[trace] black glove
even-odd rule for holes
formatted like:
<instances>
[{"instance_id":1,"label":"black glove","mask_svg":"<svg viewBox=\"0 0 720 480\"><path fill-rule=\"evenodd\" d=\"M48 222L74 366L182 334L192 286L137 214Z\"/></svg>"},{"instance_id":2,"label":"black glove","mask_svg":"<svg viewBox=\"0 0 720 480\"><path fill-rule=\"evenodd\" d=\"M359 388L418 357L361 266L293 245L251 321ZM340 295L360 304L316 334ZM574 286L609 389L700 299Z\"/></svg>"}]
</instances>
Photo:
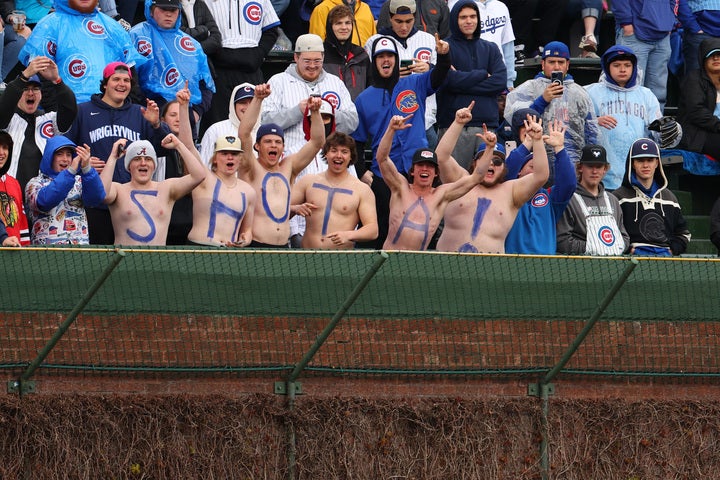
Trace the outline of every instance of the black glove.
<instances>
[{"instance_id":1,"label":"black glove","mask_svg":"<svg viewBox=\"0 0 720 480\"><path fill-rule=\"evenodd\" d=\"M650 124L648 128L652 131L660 132L660 148L665 149L672 148L678 145L682 137L682 129L679 123L677 123L673 117L668 116L664 116L658 119L657 119Z\"/></svg>"}]
</instances>

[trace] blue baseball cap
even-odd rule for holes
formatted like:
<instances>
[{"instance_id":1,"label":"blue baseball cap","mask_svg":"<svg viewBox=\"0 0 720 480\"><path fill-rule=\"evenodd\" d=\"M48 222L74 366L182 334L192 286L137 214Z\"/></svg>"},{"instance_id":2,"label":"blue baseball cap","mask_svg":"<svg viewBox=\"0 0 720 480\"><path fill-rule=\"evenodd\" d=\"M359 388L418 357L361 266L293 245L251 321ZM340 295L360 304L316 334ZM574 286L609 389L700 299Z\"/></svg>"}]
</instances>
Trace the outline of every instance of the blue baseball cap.
<instances>
[{"instance_id":1,"label":"blue baseball cap","mask_svg":"<svg viewBox=\"0 0 720 480\"><path fill-rule=\"evenodd\" d=\"M497 155L496 154L500 156L504 159L506 158L506 151L504 145L500 143L496 143L493 150L494 151L494 155ZM485 151L486 145L485 143L481 143L478 148L476 154L476 158Z\"/></svg>"},{"instance_id":2,"label":"blue baseball cap","mask_svg":"<svg viewBox=\"0 0 720 480\"><path fill-rule=\"evenodd\" d=\"M281 137L284 142L284 132L282 128L278 125L273 123L264 124L259 127L257 131L256 138L256 142L259 142L261 138L267 135L277 135Z\"/></svg>"},{"instance_id":3,"label":"blue baseball cap","mask_svg":"<svg viewBox=\"0 0 720 480\"><path fill-rule=\"evenodd\" d=\"M548 57L558 57L566 59L570 59L570 54L568 46L562 42L558 41L552 41L544 46L542 55L542 59L546 59Z\"/></svg>"}]
</instances>

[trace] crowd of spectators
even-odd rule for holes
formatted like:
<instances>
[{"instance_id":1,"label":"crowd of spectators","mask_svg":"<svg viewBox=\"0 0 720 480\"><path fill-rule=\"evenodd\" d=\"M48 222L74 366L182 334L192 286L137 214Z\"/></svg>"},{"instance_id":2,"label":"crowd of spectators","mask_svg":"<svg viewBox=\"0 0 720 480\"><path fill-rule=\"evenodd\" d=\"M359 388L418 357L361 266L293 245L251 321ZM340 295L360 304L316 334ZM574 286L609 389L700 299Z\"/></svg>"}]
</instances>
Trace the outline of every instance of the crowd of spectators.
<instances>
[{"instance_id":1,"label":"crowd of spectators","mask_svg":"<svg viewBox=\"0 0 720 480\"><path fill-rule=\"evenodd\" d=\"M720 159L720 80L720 10L703 1L595 0L304 0L300 2L261 0L136 0L116 4L114 0L61 0L33 2L0 2L2 96L0 100L0 239L5 244L191 244L265 248L388 248L466 252L678 255L685 252L691 235L662 169L660 148L680 147ZM581 87L571 76L572 50L561 40L561 20L569 14L580 24L579 57L597 59L602 72L595 84ZM672 32L684 27L685 68L678 120L664 115ZM274 49L294 58L285 71L264 79L262 65ZM600 38L599 24L612 9L616 38ZM538 65L536 76L518 83L517 68ZM597 219L613 220L604 229Z\"/></svg>"}]
</instances>

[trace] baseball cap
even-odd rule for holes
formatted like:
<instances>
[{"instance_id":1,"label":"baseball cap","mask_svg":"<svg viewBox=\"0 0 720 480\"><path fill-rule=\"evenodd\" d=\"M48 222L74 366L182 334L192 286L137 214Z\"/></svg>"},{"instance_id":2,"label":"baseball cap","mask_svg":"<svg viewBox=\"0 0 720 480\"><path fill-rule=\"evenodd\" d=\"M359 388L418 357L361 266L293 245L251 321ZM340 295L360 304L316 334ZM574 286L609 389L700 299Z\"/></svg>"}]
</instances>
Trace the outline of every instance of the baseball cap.
<instances>
[{"instance_id":1,"label":"baseball cap","mask_svg":"<svg viewBox=\"0 0 720 480\"><path fill-rule=\"evenodd\" d=\"M382 36L377 39L373 44L372 58L374 59L378 54L385 52L390 52L398 56L397 46L393 38L386 36Z\"/></svg>"},{"instance_id":2,"label":"baseball cap","mask_svg":"<svg viewBox=\"0 0 720 480\"><path fill-rule=\"evenodd\" d=\"M631 159L646 158L660 158L660 153L658 145L652 140L647 138L642 138L635 141L632 145L630 151L630 155Z\"/></svg>"},{"instance_id":3,"label":"baseball cap","mask_svg":"<svg viewBox=\"0 0 720 480\"><path fill-rule=\"evenodd\" d=\"M494 155L501 156L504 160L506 157L506 151L504 146L500 143L496 143L493 149ZM485 151L486 145L485 143L481 143L478 147L476 154L476 158Z\"/></svg>"},{"instance_id":4,"label":"baseball cap","mask_svg":"<svg viewBox=\"0 0 720 480\"><path fill-rule=\"evenodd\" d=\"M153 0L151 6L163 8L168 9L181 9L180 0Z\"/></svg>"},{"instance_id":5,"label":"baseball cap","mask_svg":"<svg viewBox=\"0 0 720 480\"><path fill-rule=\"evenodd\" d=\"M511 126L513 134L516 138L519 134L519 129L524 126L524 122L527 118L528 114L537 118L543 117L535 110L530 108L522 108L515 111L512 116L511 120Z\"/></svg>"},{"instance_id":6,"label":"baseball cap","mask_svg":"<svg viewBox=\"0 0 720 480\"><path fill-rule=\"evenodd\" d=\"M234 96L233 103L236 103L241 100L254 97L254 85L246 82L241 84L240 84Z\"/></svg>"},{"instance_id":7,"label":"baseball cap","mask_svg":"<svg viewBox=\"0 0 720 480\"><path fill-rule=\"evenodd\" d=\"M709 58L715 54L718 53L720 53L720 48L716 48L711 50L705 55L705 59Z\"/></svg>"},{"instance_id":8,"label":"baseball cap","mask_svg":"<svg viewBox=\"0 0 720 480\"><path fill-rule=\"evenodd\" d=\"M405 14L409 13L414 14L416 10L416 4L415 0L390 0L389 7L390 14Z\"/></svg>"},{"instance_id":9,"label":"baseball cap","mask_svg":"<svg viewBox=\"0 0 720 480\"><path fill-rule=\"evenodd\" d=\"M111 62L104 68L103 73L103 79L107 79L119 70L122 71L126 71L128 75L132 78L132 74L129 66L122 62Z\"/></svg>"},{"instance_id":10,"label":"baseball cap","mask_svg":"<svg viewBox=\"0 0 720 480\"><path fill-rule=\"evenodd\" d=\"M431 163L436 166L438 166L437 156L434 151L426 148L421 148L416 150L413 156L412 161L412 165L419 163L426 162Z\"/></svg>"},{"instance_id":11,"label":"baseball cap","mask_svg":"<svg viewBox=\"0 0 720 480\"><path fill-rule=\"evenodd\" d=\"M240 141L237 137L229 135L230 136L224 136L218 137L215 143L215 147L214 152L225 151L243 152Z\"/></svg>"},{"instance_id":12,"label":"baseball cap","mask_svg":"<svg viewBox=\"0 0 720 480\"><path fill-rule=\"evenodd\" d=\"M153 146L148 140L139 140L130 144L126 149L124 159L125 169L129 171L128 167L132 159L139 156L146 156L151 157L157 166L157 156Z\"/></svg>"},{"instance_id":13,"label":"baseball cap","mask_svg":"<svg viewBox=\"0 0 720 480\"><path fill-rule=\"evenodd\" d=\"M330 102L324 99L322 99L321 104L319 111L320 114L326 114L335 116L334 115L334 108ZM308 108L307 116L311 116L311 112Z\"/></svg>"},{"instance_id":14,"label":"baseball cap","mask_svg":"<svg viewBox=\"0 0 720 480\"><path fill-rule=\"evenodd\" d=\"M37 74L33 74L35 75L30 76L27 81L26 83L35 83L39 85L41 85L42 84L40 79L38 75Z\"/></svg>"},{"instance_id":15,"label":"baseball cap","mask_svg":"<svg viewBox=\"0 0 720 480\"><path fill-rule=\"evenodd\" d=\"M558 57L566 59L570 59L570 54L568 46L562 42L556 41L552 41L544 46L542 55L542 59L549 57Z\"/></svg>"},{"instance_id":16,"label":"baseball cap","mask_svg":"<svg viewBox=\"0 0 720 480\"><path fill-rule=\"evenodd\" d=\"M296 41L295 46L295 53L312 52L324 52L324 48L323 41L319 35L307 33L299 36Z\"/></svg>"},{"instance_id":17,"label":"baseball cap","mask_svg":"<svg viewBox=\"0 0 720 480\"><path fill-rule=\"evenodd\" d=\"M282 128L276 124L272 123L264 124L259 127L257 131L256 138L256 142L259 142L261 138L267 135L277 135L281 137L284 142L284 132Z\"/></svg>"},{"instance_id":18,"label":"baseball cap","mask_svg":"<svg viewBox=\"0 0 720 480\"><path fill-rule=\"evenodd\" d=\"M583 147L579 163L594 164L608 164L605 147L595 144L588 144Z\"/></svg>"}]
</instances>

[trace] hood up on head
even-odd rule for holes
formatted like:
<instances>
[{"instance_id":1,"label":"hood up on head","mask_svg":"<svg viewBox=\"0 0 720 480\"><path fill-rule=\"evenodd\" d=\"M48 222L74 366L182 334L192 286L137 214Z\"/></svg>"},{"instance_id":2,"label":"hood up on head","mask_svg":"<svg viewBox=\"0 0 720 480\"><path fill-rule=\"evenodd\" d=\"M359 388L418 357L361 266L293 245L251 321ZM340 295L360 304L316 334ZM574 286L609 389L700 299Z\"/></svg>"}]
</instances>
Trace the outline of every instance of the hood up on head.
<instances>
[{"instance_id":1,"label":"hood up on head","mask_svg":"<svg viewBox=\"0 0 720 480\"><path fill-rule=\"evenodd\" d=\"M395 41L392 37L384 36L380 36L373 42L371 50L371 69L373 80L373 85L377 87L391 92L399 80L399 55ZM380 74L375 61L377 55L383 52L391 52L395 57L395 65L392 74L389 78L383 78Z\"/></svg>"},{"instance_id":2,"label":"hood up on head","mask_svg":"<svg viewBox=\"0 0 720 480\"><path fill-rule=\"evenodd\" d=\"M638 72L637 69L637 58L633 51L628 46L613 45L601 56L601 65L602 71L605 76L605 81L610 84L617 85L610 75L609 68L610 63L617 60L630 60L633 66L633 72L625 88L633 88L637 83Z\"/></svg>"},{"instance_id":3,"label":"hood up on head","mask_svg":"<svg viewBox=\"0 0 720 480\"><path fill-rule=\"evenodd\" d=\"M668 181L663 169L659 146L653 140L646 138L642 138L635 141L629 150L626 159L625 175L621 185L631 188L636 186L645 192L649 196L653 196L660 190L667 188ZM653 157L657 156L658 160L658 165L655 171L653 180L655 185L650 191L646 191L636 179L632 166L632 159L651 155L638 152L646 152L649 149Z\"/></svg>"},{"instance_id":4,"label":"hood up on head","mask_svg":"<svg viewBox=\"0 0 720 480\"><path fill-rule=\"evenodd\" d=\"M60 149L71 147L75 152L76 144L71 141L67 138L60 135L50 137L47 142L40 163L40 171L47 176L54 178L58 175L59 172L55 172L52 167L54 153Z\"/></svg>"},{"instance_id":5,"label":"hood up on head","mask_svg":"<svg viewBox=\"0 0 720 480\"><path fill-rule=\"evenodd\" d=\"M465 39L464 34L460 31L458 23L458 17L461 9L465 7L470 7L474 9L477 15L478 21L477 27L473 33L473 39L480 38L482 17L481 16L477 5L474 0L459 0L453 7L450 13L449 27L452 38L459 39Z\"/></svg>"}]
</instances>

